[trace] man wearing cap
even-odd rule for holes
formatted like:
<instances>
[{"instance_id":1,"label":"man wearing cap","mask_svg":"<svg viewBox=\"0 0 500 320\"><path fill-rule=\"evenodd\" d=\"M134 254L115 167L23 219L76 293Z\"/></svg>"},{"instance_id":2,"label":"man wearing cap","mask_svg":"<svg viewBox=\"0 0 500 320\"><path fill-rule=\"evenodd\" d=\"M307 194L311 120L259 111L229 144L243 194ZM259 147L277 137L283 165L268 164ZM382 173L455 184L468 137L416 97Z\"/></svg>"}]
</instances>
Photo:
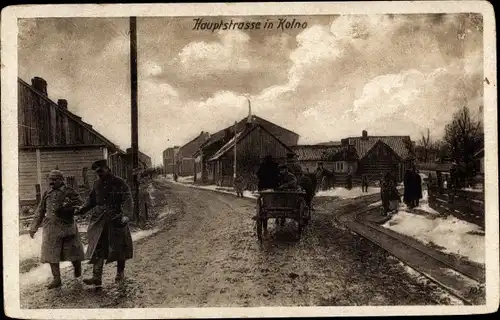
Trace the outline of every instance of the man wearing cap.
<instances>
[{"instance_id":1,"label":"man wearing cap","mask_svg":"<svg viewBox=\"0 0 500 320\"><path fill-rule=\"evenodd\" d=\"M293 173L289 172L288 166L283 164L279 166L279 173L280 171L279 179L279 184L278 189L281 190L297 190L298 184L298 182L296 177Z\"/></svg>"},{"instance_id":2,"label":"man wearing cap","mask_svg":"<svg viewBox=\"0 0 500 320\"><path fill-rule=\"evenodd\" d=\"M133 244L128 223L133 217L133 204L130 189L124 180L112 174L106 160L100 160L92 163L92 169L96 172L99 177L95 182L92 190L84 206L79 211L79 215L93 209L88 229L88 248L86 253L86 257L93 266L93 277L89 279L84 279L83 282L89 285L102 286L102 274L104 263L108 264L115 261L117 262L117 274L115 279L116 283L124 278L125 260L133 258Z\"/></svg>"},{"instance_id":3,"label":"man wearing cap","mask_svg":"<svg viewBox=\"0 0 500 320\"><path fill-rule=\"evenodd\" d=\"M58 170L52 170L48 177L50 189L45 191L36 211L30 227L30 237L33 238L41 225L43 225L41 254L40 263L50 263L53 278L52 282L48 285L49 290L62 286L60 267L60 261L71 261L74 267L74 274L75 278L80 278L82 271L81 262L84 258L84 251L80 239L77 226L74 220L74 215L77 207L81 205L83 201L77 192L64 184L64 176L62 172Z\"/></svg>"},{"instance_id":4,"label":"man wearing cap","mask_svg":"<svg viewBox=\"0 0 500 320\"><path fill-rule=\"evenodd\" d=\"M287 156L287 161L288 171L295 175L299 180L303 173L302 168L298 162L295 154L293 153L288 153Z\"/></svg>"}]
</instances>

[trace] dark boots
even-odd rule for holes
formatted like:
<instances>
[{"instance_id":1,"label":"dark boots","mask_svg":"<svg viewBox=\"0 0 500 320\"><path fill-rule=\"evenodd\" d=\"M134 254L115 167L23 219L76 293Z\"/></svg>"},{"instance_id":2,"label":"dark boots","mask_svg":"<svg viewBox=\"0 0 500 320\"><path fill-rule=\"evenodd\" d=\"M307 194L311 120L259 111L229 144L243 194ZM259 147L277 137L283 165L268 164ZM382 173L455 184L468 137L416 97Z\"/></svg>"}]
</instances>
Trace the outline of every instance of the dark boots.
<instances>
[{"instance_id":1,"label":"dark boots","mask_svg":"<svg viewBox=\"0 0 500 320\"><path fill-rule=\"evenodd\" d=\"M124 260L122 261L117 261L117 273L115 278L115 282L119 282L123 280L124 278L125 261Z\"/></svg>"},{"instance_id":2,"label":"dark boots","mask_svg":"<svg viewBox=\"0 0 500 320\"><path fill-rule=\"evenodd\" d=\"M48 289L52 289L60 287L62 284L61 279L60 268L59 263L50 263L53 279L51 283L47 286Z\"/></svg>"},{"instance_id":3,"label":"dark boots","mask_svg":"<svg viewBox=\"0 0 500 320\"><path fill-rule=\"evenodd\" d=\"M88 285L101 286L102 284L102 274L104 263L104 259L99 259L94 263L93 268L93 277L89 279L84 279L83 282Z\"/></svg>"}]
</instances>

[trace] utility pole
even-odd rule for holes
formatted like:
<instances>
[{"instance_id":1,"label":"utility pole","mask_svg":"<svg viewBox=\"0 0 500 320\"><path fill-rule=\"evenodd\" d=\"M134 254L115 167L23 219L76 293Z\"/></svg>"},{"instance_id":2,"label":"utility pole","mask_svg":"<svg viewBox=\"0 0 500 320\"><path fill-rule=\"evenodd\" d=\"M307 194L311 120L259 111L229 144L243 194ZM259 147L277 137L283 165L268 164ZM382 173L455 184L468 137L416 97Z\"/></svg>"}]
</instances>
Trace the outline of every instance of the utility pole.
<instances>
[{"instance_id":1,"label":"utility pole","mask_svg":"<svg viewBox=\"0 0 500 320\"><path fill-rule=\"evenodd\" d=\"M236 139L237 131L237 123L235 120L234 129L234 164L234 168L233 178L236 179L237 171L237 152L236 154L237 148L237 143Z\"/></svg>"},{"instance_id":2,"label":"utility pole","mask_svg":"<svg viewBox=\"0 0 500 320\"><path fill-rule=\"evenodd\" d=\"M133 186L134 214L135 219L139 220L139 192L138 169L139 165L138 156L138 98L137 63L137 34L136 17L130 17L130 60L131 82L131 140L132 154L133 178Z\"/></svg>"}]
</instances>

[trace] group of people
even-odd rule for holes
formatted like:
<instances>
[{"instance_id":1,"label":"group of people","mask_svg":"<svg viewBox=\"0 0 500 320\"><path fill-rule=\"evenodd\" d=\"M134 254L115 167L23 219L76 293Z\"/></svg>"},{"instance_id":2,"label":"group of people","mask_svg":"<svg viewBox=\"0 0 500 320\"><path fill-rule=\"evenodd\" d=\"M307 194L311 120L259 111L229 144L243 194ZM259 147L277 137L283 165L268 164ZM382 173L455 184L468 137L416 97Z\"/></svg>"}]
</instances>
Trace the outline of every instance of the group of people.
<instances>
[{"instance_id":1,"label":"group of people","mask_svg":"<svg viewBox=\"0 0 500 320\"><path fill-rule=\"evenodd\" d=\"M60 267L60 261L71 261L74 268L74 277L78 279L82 276L82 261L87 260L93 265L93 276L82 280L85 284L100 287L102 283L103 265L117 261L117 270L115 281L119 283L124 277L125 261L133 257L133 243L128 223L133 219L133 202L130 190L126 182L122 179L112 174L106 160L100 160L92 163L92 168L98 176L85 203L78 192L66 185L63 172L56 170L51 171L48 178L50 187L43 195L30 226L30 237L34 238L37 231L42 227L42 244L40 262L50 264L53 279L48 286L49 290L62 286ZM92 210L87 234L88 242L88 248L85 254L74 217L88 212Z\"/></svg>"},{"instance_id":2,"label":"group of people","mask_svg":"<svg viewBox=\"0 0 500 320\"><path fill-rule=\"evenodd\" d=\"M403 202L411 209L419 206L419 200L422 199L422 180L416 166L414 166L405 172L404 181L403 180L404 187ZM385 215L397 209L398 206L401 201L401 197L397 188L397 180L391 172L387 172L383 177L381 183L381 198Z\"/></svg>"}]
</instances>

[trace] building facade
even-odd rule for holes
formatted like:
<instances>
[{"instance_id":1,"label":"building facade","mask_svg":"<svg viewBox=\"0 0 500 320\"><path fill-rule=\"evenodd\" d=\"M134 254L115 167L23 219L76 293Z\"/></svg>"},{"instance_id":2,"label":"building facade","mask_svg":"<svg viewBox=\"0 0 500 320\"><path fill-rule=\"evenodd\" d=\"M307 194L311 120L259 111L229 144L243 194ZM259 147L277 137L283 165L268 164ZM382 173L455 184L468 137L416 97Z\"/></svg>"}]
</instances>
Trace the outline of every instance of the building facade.
<instances>
[{"instance_id":1,"label":"building facade","mask_svg":"<svg viewBox=\"0 0 500 320\"><path fill-rule=\"evenodd\" d=\"M355 155L346 160L347 172L354 176L367 176L369 180L379 180L384 173L391 172L398 181L402 181L406 170L412 167L414 163L413 143L409 136L368 136L367 131L363 131L361 137L350 137L342 140L342 145L346 148L343 150L355 150Z\"/></svg>"},{"instance_id":2,"label":"building facade","mask_svg":"<svg viewBox=\"0 0 500 320\"><path fill-rule=\"evenodd\" d=\"M167 149L163 151L163 165L166 174L172 174L174 173L177 161L177 154L179 149L178 145L173 147L167 148Z\"/></svg>"},{"instance_id":3,"label":"building facade","mask_svg":"<svg viewBox=\"0 0 500 320\"><path fill-rule=\"evenodd\" d=\"M225 145L233 138L236 132L242 132L246 130L248 125L258 125L281 142L283 144L288 147L294 146L298 144L299 135L285 128L279 126L255 115L251 115L249 111L249 116L237 122L235 125L227 127L211 135L199 148L195 155L195 163L196 173L195 178L198 183L210 183L213 179L213 166L207 161L211 158Z\"/></svg>"},{"instance_id":4,"label":"building facade","mask_svg":"<svg viewBox=\"0 0 500 320\"><path fill-rule=\"evenodd\" d=\"M18 78L18 118L19 190L19 197L21 202L32 202L36 200L40 193L48 188L47 177L51 170L58 169L64 172L67 178L67 183L76 188L89 188L97 177L91 169L91 164L95 161L101 159L107 159L111 169L116 175L130 181L132 169L125 152L86 123L78 116L69 111L67 100L59 99L57 103L48 98L47 84L44 79L36 77L31 80L31 85Z\"/></svg>"},{"instance_id":5,"label":"building facade","mask_svg":"<svg viewBox=\"0 0 500 320\"><path fill-rule=\"evenodd\" d=\"M239 132L223 146L211 157L208 160L208 170L207 174L208 178L208 183L224 186L232 186L235 169L237 174L243 176L247 184L256 184L256 173L261 163L265 156L270 155L279 163L285 163L287 154L294 151L281 141L260 124L248 123L243 131ZM236 168L234 167L235 155L236 151Z\"/></svg>"}]
</instances>

